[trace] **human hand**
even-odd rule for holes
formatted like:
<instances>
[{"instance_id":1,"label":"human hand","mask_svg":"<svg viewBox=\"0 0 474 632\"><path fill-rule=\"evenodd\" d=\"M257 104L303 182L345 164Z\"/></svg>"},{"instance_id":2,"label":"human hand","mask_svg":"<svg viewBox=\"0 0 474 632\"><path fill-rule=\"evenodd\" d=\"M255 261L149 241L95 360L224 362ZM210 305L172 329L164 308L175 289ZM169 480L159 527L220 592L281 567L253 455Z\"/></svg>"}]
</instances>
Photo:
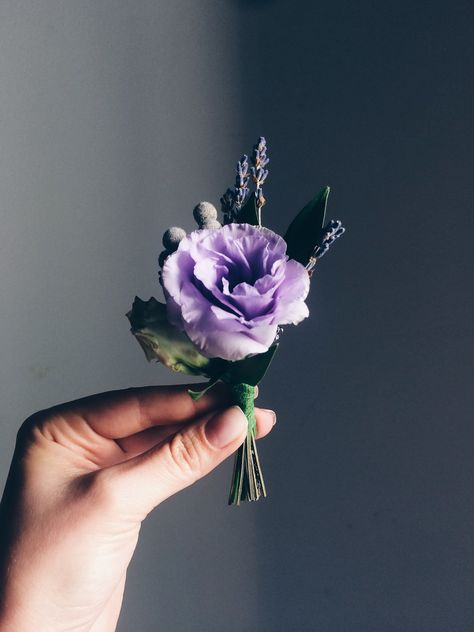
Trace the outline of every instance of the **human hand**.
<instances>
[{"instance_id":1,"label":"human hand","mask_svg":"<svg viewBox=\"0 0 474 632\"><path fill-rule=\"evenodd\" d=\"M0 632L110 631L115 629L122 601L126 571L136 545L141 523L150 511L164 500L204 476L236 450L246 437L247 421L239 407L228 407L228 391L220 384L195 403L189 396L186 387L148 387L100 394L36 413L24 423L18 434L17 443L0 510ZM275 418L272 412L256 408L257 431L260 438L271 430Z\"/></svg>"}]
</instances>

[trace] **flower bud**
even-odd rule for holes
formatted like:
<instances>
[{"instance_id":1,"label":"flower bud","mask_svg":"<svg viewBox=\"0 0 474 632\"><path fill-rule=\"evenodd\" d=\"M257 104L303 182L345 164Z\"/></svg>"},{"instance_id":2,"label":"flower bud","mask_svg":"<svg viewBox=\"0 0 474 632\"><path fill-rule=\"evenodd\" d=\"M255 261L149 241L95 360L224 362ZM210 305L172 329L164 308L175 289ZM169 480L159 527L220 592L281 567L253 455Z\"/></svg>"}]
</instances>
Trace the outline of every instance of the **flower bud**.
<instances>
[{"instance_id":1,"label":"flower bud","mask_svg":"<svg viewBox=\"0 0 474 632\"><path fill-rule=\"evenodd\" d=\"M169 227L165 232L162 239L163 246L169 251L174 252L177 248L181 240L186 237L186 233L183 228L177 227Z\"/></svg>"},{"instance_id":2,"label":"flower bud","mask_svg":"<svg viewBox=\"0 0 474 632\"><path fill-rule=\"evenodd\" d=\"M202 229L211 229L215 230L221 228L222 226L219 221L215 220L210 220L205 222L199 227Z\"/></svg>"},{"instance_id":3,"label":"flower bud","mask_svg":"<svg viewBox=\"0 0 474 632\"><path fill-rule=\"evenodd\" d=\"M194 208L193 213L194 218L201 229L203 224L208 222L217 220L217 210L214 205L208 202L205 201L201 202Z\"/></svg>"}]
</instances>

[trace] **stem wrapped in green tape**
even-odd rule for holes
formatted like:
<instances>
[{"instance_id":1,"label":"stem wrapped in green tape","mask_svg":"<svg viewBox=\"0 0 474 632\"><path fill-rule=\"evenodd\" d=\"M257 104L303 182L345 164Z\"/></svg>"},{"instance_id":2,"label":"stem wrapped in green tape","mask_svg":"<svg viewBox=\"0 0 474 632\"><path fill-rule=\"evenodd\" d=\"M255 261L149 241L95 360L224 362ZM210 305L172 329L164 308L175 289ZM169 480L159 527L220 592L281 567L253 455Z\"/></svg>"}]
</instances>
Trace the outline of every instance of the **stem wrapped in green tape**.
<instances>
[{"instance_id":1,"label":"stem wrapped in green tape","mask_svg":"<svg viewBox=\"0 0 474 632\"><path fill-rule=\"evenodd\" d=\"M256 444L256 422L254 410L255 387L245 383L233 384L231 389L232 397L232 403L239 406L247 417L248 423L248 433L244 442L237 451L235 455L234 469L229 499L229 505L239 505L241 501L256 501L262 496L266 496L265 485L259 461Z\"/></svg>"}]
</instances>

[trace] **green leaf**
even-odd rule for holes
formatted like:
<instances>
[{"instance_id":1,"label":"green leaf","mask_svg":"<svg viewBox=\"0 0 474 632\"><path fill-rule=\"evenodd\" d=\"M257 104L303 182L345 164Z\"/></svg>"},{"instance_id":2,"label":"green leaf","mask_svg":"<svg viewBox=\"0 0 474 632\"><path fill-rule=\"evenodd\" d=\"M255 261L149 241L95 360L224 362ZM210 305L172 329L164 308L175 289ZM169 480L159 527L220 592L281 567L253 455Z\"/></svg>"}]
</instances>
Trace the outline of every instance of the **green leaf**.
<instances>
[{"instance_id":1,"label":"green leaf","mask_svg":"<svg viewBox=\"0 0 474 632\"><path fill-rule=\"evenodd\" d=\"M197 401L211 389L221 380L221 376L217 376L219 377L212 378L203 389L199 391L188 389L188 393L193 400Z\"/></svg>"},{"instance_id":2,"label":"green leaf","mask_svg":"<svg viewBox=\"0 0 474 632\"><path fill-rule=\"evenodd\" d=\"M148 361L158 361L174 371L194 375L202 375L213 378L216 372L222 373L224 367L221 359L210 359L203 356L185 333L178 330L168 321L166 306L152 297L147 302L136 297L131 310L127 314L131 327L131 332L136 338L143 350Z\"/></svg>"},{"instance_id":3,"label":"green leaf","mask_svg":"<svg viewBox=\"0 0 474 632\"><path fill-rule=\"evenodd\" d=\"M227 370L223 374L221 378L224 381L233 384L243 383L255 386L259 383L264 376L278 348L278 342L269 348L265 353L260 354L238 361L229 363Z\"/></svg>"},{"instance_id":4,"label":"green leaf","mask_svg":"<svg viewBox=\"0 0 474 632\"><path fill-rule=\"evenodd\" d=\"M256 386L264 376L278 348L278 344L274 344L267 352L238 361L232 362L221 360L222 363L205 387L199 391L188 389L188 393L193 400L197 401L220 381L226 382L235 386L245 384L251 386Z\"/></svg>"},{"instance_id":5,"label":"green leaf","mask_svg":"<svg viewBox=\"0 0 474 632\"><path fill-rule=\"evenodd\" d=\"M259 225L259 214L254 193L251 193L247 201L237 215L233 221L236 223L245 223L253 225Z\"/></svg>"},{"instance_id":6,"label":"green leaf","mask_svg":"<svg viewBox=\"0 0 474 632\"><path fill-rule=\"evenodd\" d=\"M290 258L298 261L304 265L308 263L325 222L326 206L330 188L327 186L321 190L319 194L304 207L294 219L290 225L284 237L287 244L287 253Z\"/></svg>"}]
</instances>

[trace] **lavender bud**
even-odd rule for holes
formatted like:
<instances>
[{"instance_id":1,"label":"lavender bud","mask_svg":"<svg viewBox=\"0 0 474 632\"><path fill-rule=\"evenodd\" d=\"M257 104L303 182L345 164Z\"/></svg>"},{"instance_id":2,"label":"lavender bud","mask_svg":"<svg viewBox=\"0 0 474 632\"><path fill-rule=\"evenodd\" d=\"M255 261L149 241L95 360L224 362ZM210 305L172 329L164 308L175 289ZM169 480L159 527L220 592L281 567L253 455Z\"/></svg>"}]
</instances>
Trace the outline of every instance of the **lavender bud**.
<instances>
[{"instance_id":1,"label":"lavender bud","mask_svg":"<svg viewBox=\"0 0 474 632\"><path fill-rule=\"evenodd\" d=\"M316 245L311 258L319 259L326 254L330 247L345 231L340 220L330 220L323 230L322 234L319 241Z\"/></svg>"},{"instance_id":2,"label":"lavender bud","mask_svg":"<svg viewBox=\"0 0 474 632\"><path fill-rule=\"evenodd\" d=\"M217 220L217 210L214 205L209 202L203 201L196 206L193 211L193 215L195 220L200 227L206 222Z\"/></svg>"},{"instance_id":3,"label":"lavender bud","mask_svg":"<svg viewBox=\"0 0 474 632\"><path fill-rule=\"evenodd\" d=\"M171 227L165 231L162 240L163 246L168 250L172 252L176 250L181 240L186 236L186 232L182 228L178 227Z\"/></svg>"}]
</instances>

